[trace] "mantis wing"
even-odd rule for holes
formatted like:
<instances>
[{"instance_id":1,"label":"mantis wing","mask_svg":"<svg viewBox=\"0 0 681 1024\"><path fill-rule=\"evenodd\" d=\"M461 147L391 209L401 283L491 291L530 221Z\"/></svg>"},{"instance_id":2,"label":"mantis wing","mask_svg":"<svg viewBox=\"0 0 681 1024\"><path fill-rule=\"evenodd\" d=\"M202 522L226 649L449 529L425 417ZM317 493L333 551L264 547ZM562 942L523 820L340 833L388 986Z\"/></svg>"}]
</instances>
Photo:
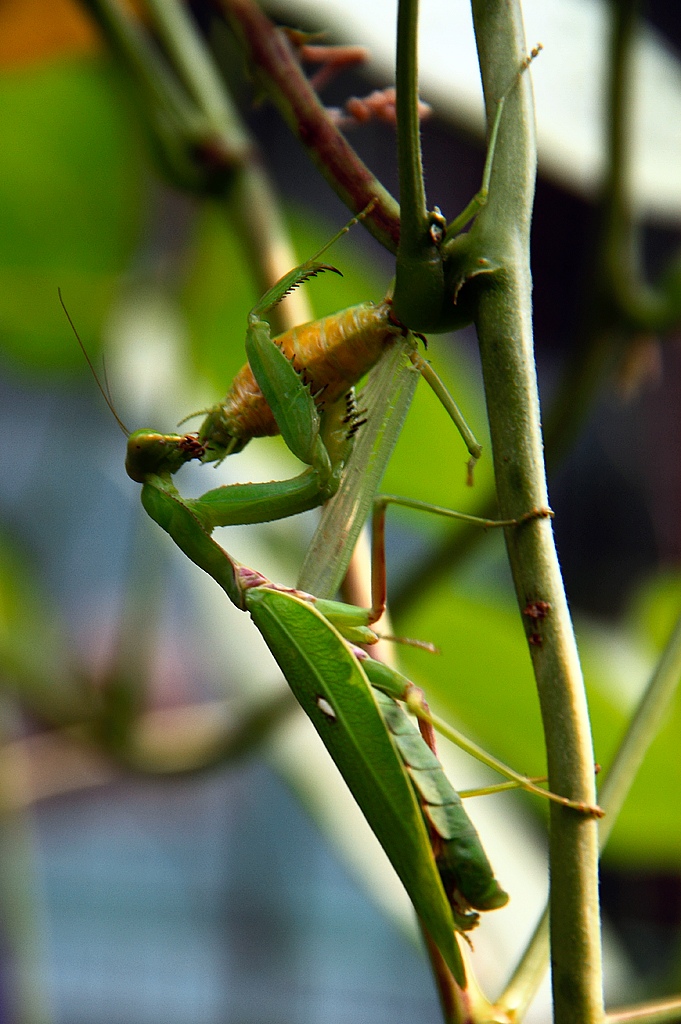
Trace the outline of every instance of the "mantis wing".
<instances>
[{"instance_id":1,"label":"mantis wing","mask_svg":"<svg viewBox=\"0 0 681 1024\"><path fill-rule=\"evenodd\" d=\"M283 672L295 696L311 720L410 896L416 911L461 987L467 984L455 933L453 916L440 879L421 811L403 764L386 727L360 663L335 628L309 604L288 593L257 586L246 593L246 606Z\"/></svg>"},{"instance_id":2,"label":"mantis wing","mask_svg":"<svg viewBox=\"0 0 681 1024\"><path fill-rule=\"evenodd\" d=\"M366 408L367 421L358 432L338 490L325 507L303 564L298 582L299 588L323 598L333 598L343 580L359 534L372 507L373 500L409 410L420 374L409 358L415 343L411 335L396 340L370 374L359 400L362 409Z\"/></svg>"}]
</instances>

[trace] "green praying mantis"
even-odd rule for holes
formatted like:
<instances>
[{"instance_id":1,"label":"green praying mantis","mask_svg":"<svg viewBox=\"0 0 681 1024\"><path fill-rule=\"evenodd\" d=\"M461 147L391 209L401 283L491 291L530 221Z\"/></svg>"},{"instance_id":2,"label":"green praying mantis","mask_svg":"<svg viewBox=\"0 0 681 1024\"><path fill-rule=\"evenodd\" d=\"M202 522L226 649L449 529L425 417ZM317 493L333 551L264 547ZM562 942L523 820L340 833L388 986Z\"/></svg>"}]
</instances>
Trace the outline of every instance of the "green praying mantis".
<instances>
[{"instance_id":1,"label":"green praying mantis","mask_svg":"<svg viewBox=\"0 0 681 1024\"><path fill-rule=\"evenodd\" d=\"M386 506L393 501L421 508L426 506L388 495L375 504L372 608L367 610L278 585L231 557L212 537L216 527L282 519L322 504L338 492L351 469L355 439L366 425L354 395L354 386L372 367L387 364L391 352L398 362L393 381L408 367L413 376L401 402L390 407L366 442L382 450L376 468L363 482L356 474L350 493L362 491L362 507L373 501L375 488L415 386L414 375L425 376L465 440L472 466L481 449L442 382L418 351L418 341L394 315L389 297L378 303L364 303L272 338L268 315L292 289L331 267L319 259L337 235L319 253L284 276L258 302L249 315L246 336L247 363L236 377L224 401L208 411L198 433L168 434L144 429L128 435L126 471L142 487L142 506L195 564L210 575L239 609L249 612L298 700L318 732L405 887L422 922L461 988L467 982L456 934L469 932L478 922L479 913L504 906L509 897L497 881L475 829L427 741L434 721L416 686L357 646L378 640L373 628L385 608L383 529ZM243 448L252 438L278 432L306 469L292 480L227 485L213 489L194 500L182 497L172 478L187 461L218 462ZM579 812L599 812L543 790L496 762L496 766L518 783ZM525 521L551 512L535 508L520 520L484 524L521 529ZM449 238L476 214L471 203L447 231ZM480 203L489 177L494 137L502 107L500 103L489 149ZM397 702L405 702L420 720L420 733ZM346 553L352 541L346 536L342 547Z\"/></svg>"},{"instance_id":2,"label":"green praying mantis","mask_svg":"<svg viewBox=\"0 0 681 1024\"><path fill-rule=\"evenodd\" d=\"M405 681L353 646L378 639L371 626L382 614L384 599L371 609L361 609L280 587L233 559L211 536L215 527L283 518L319 504L337 489L361 421L351 386L392 342L408 338L407 347L416 348L408 333L390 317L389 303L358 307L272 340L265 315L293 286L326 268L316 257L284 276L250 313L246 344L249 363L238 375L224 403L209 412L197 435L164 435L146 429L129 435L126 465L130 477L142 484L143 507L190 559L212 576L236 606L250 613L297 698L313 722L405 886L418 913L460 985L465 985L465 975L454 931L469 931L478 921L477 911L500 907L509 899L496 880L475 830L434 755L393 701L387 718L381 714L371 684L405 699ZM260 484L238 484L217 488L194 500L181 497L172 477L190 459L214 462L241 448L254 433L272 433L278 428L290 448L309 468L292 480ZM332 343L337 339L347 363L340 382ZM300 338L321 353L316 361L301 354ZM354 338L358 338L361 358L347 359Z\"/></svg>"},{"instance_id":3,"label":"green praying mantis","mask_svg":"<svg viewBox=\"0 0 681 1024\"><path fill-rule=\"evenodd\" d=\"M363 424L352 392L354 383L390 346L403 345L409 362L421 369L413 356L416 342L391 315L389 301L355 307L272 340L266 314L296 285L326 268L316 257L285 275L250 312L246 340L248 364L239 374L224 403L209 411L197 434L165 435L145 429L129 435L126 465L130 477L141 484L143 507L194 563L213 577L234 604L251 615L296 696L316 728L406 888L419 915L460 986L467 980L455 934L475 927L480 912L503 906L509 899L495 877L475 829L431 749L395 701L405 701L425 723L433 722L414 685L355 646L379 639L372 627L384 611L385 599L381 528L376 534L373 608L363 609L274 584L258 572L237 562L212 538L217 526L262 522L295 514L323 502L337 489L351 456L354 437ZM306 469L292 480L222 486L192 500L181 496L172 476L189 460L214 462L243 447L255 432L273 433L276 428ZM382 524L387 502L401 499L383 498L377 501L377 523ZM583 811L592 810L540 790L552 798ZM333 349L336 344L345 360L341 373ZM548 514L546 510L532 510L527 518ZM356 339L360 353L349 353ZM504 525L522 528L515 520Z\"/></svg>"}]
</instances>

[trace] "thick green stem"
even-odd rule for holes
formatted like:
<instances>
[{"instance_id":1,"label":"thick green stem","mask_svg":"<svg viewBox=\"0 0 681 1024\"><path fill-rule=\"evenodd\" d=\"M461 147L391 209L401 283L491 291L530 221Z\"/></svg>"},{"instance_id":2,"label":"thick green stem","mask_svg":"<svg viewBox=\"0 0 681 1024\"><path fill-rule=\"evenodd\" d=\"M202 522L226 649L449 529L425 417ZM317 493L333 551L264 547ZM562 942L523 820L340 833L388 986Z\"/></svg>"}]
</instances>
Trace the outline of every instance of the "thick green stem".
<instances>
[{"instance_id":1,"label":"thick green stem","mask_svg":"<svg viewBox=\"0 0 681 1024\"><path fill-rule=\"evenodd\" d=\"M529 266L529 229L534 189L535 159L532 98L529 77L524 74L509 96L499 134L489 200L472 229L479 252L502 268L493 281L481 287L476 318L485 386L501 517L515 518L548 504L531 327L531 278ZM578 655L549 520L533 519L507 532L507 548L520 609L535 601L545 601L550 609L539 630L526 619L545 735L550 790L590 805L595 802L594 763L587 707ZM559 806L552 806L550 836L552 977L555 1024L598 1024L603 1018L601 959L597 880L598 838L596 820ZM527 54L518 4L473 0L474 19L489 120L493 117L497 99L505 93Z\"/></svg>"},{"instance_id":2,"label":"thick green stem","mask_svg":"<svg viewBox=\"0 0 681 1024\"><path fill-rule=\"evenodd\" d=\"M658 732L681 678L681 617L679 617L664 651L643 695L607 772L599 793L599 803L606 815L599 824L599 849L603 850L647 751ZM498 1004L501 1009L521 1018L540 984L548 965L548 909L544 913L526 950Z\"/></svg>"}]
</instances>

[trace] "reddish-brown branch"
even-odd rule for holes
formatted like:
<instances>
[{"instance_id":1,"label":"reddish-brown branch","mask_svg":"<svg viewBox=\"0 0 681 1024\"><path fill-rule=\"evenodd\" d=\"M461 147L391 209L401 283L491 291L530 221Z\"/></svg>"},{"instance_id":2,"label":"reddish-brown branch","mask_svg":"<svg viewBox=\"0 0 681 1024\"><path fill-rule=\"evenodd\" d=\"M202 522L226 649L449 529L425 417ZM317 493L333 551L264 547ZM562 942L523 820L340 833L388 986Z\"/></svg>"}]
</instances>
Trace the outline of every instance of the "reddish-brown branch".
<instances>
[{"instance_id":1,"label":"reddish-brown branch","mask_svg":"<svg viewBox=\"0 0 681 1024\"><path fill-rule=\"evenodd\" d=\"M361 211L373 200L375 204L371 213L364 221L369 231L391 252L396 252L399 236L399 205L361 160L342 134L319 100L303 71L286 33L275 26L252 0L213 0L224 14L243 48L255 75L313 161L342 201L355 213Z\"/></svg>"}]
</instances>

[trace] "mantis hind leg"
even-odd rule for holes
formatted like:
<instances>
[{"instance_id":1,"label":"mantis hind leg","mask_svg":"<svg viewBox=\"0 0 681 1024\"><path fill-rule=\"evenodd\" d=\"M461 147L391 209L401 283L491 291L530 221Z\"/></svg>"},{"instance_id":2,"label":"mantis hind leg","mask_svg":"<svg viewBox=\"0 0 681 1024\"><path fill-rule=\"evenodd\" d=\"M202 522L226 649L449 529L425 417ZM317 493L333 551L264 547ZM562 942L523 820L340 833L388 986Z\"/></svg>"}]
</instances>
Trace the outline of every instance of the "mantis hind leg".
<instances>
[{"instance_id":1,"label":"mantis hind leg","mask_svg":"<svg viewBox=\"0 0 681 1024\"><path fill-rule=\"evenodd\" d=\"M403 701L411 712L463 750L503 776L513 785L569 808L597 817L604 815L601 808L570 799L542 788L533 780L517 772L483 749L431 712L420 689L397 671L379 662L368 659L363 665L372 685L396 700ZM489 528L498 527L516 529L536 519L551 518L554 513L547 507L533 509L517 519L497 520L484 519L415 500L389 495L379 495L374 502L372 548L372 607L368 616L368 623L378 622L386 607L385 519L388 506L392 504L436 514ZM524 614L531 619L544 617L550 608L545 602L534 601L525 608Z\"/></svg>"},{"instance_id":2,"label":"mantis hind leg","mask_svg":"<svg viewBox=\"0 0 681 1024\"><path fill-rule=\"evenodd\" d=\"M374 502L372 524L372 605L370 621L377 622L385 611L387 596L385 542L385 526L387 509L391 504L420 511L429 512L443 517L457 520L479 526L484 529L495 528L518 528L534 519L553 518L553 511L547 507L534 508L517 519L493 520L485 519L418 500L387 494L376 496Z\"/></svg>"},{"instance_id":3,"label":"mantis hind leg","mask_svg":"<svg viewBox=\"0 0 681 1024\"><path fill-rule=\"evenodd\" d=\"M420 688L396 670L367 656L361 663L371 685L393 699L403 702L408 710L430 729L434 729L461 749L506 778L510 784L502 784L501 788L517 787L579 812L601 818L604 812L600 807L569 799L537 785L537 781L519 773L469 739L442 719L432 713ZM434 745L424 736L432 750ZM492 793L497 787L488 787Z\"/></svg>"}]
</instances>

